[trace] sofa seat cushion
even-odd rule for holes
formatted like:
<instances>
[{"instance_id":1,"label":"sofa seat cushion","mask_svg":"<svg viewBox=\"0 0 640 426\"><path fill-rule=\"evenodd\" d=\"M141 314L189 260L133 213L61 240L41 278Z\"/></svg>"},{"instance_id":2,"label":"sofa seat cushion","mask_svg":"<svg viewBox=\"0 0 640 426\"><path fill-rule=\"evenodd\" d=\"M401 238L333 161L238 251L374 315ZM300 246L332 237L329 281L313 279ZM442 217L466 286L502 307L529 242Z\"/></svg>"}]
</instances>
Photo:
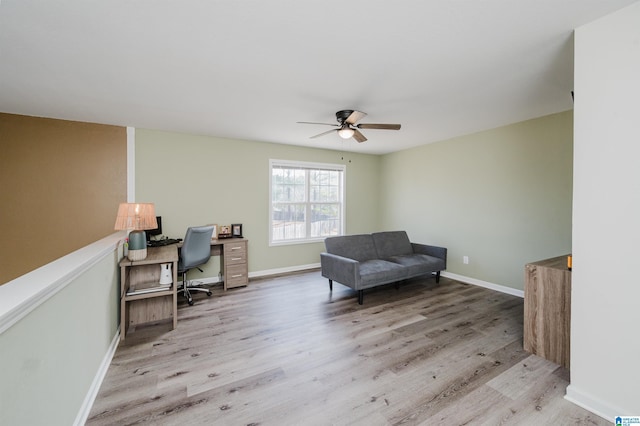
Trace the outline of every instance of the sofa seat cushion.
<instances>
[{"instance_id":1,"label":"sofa seat cushion","mask_svg":"<svg viewBox=\"0 0 640 426\"><path fill-rule=\"evenodd\" d=\"M366 261L360 262L360 288L366 288L386 283L389 283L405 279L408 277L406 268L400 264L383 260L375 259Z\"/></svg>"},{"instance_id":2,"label":"sofa seat cushion","mask_svg":"<svg viewBox=\"0 0 640 426\"><path fill-rule=\"evenodd\" d=\"M408 276L412 277L445 269L445 265L444 260L431 256L423 254L412 254L408 255L404 255L392 256L387 260L402 265L408 269Z\"/></svg>"}]
</instances>

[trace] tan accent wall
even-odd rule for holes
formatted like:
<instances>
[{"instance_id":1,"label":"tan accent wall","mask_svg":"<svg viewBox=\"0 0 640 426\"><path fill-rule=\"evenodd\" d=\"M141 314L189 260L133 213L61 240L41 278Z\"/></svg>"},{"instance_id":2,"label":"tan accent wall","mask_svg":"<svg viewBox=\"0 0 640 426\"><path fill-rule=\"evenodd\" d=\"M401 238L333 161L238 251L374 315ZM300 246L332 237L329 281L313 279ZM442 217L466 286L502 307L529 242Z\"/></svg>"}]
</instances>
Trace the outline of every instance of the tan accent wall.
<instances>
[{"instance_id":1,"label":"tan accent wall","mask_svg":"<svg viewBox=\"0 0 640 426\"><path fill-rule=\"evenodd\" d=\"M118 204L126 200L127 128L121 127L32 117L0 113L0 239L0 285L112 233Z\"/></svg>"}]
</instances>

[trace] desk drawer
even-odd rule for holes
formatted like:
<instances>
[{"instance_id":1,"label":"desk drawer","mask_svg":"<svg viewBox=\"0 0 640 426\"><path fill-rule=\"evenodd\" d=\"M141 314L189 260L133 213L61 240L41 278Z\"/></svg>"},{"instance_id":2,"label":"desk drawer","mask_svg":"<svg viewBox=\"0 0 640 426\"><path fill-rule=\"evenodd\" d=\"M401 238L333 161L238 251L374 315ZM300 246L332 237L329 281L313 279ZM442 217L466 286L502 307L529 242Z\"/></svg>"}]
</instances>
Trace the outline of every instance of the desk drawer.
<instances>
[{"instance_id":1,"label":"desk drawer","mask_svg":"<svg viewBox=\"0 0 640 426\"><path fill-rule=\"evenodd\" d=\"M227 243L224 248L224 252L225 262L228 265L232 265L237 264L246 263L247 257L246 242L235 242L233 243Z\"/></svg>"},{"instance_id":2,"label":"desk drawer","mask_svg":"<svg viewBox=\"0 0 640 426\"><path fill-rule=\"evenodd\" d=\"M242 286L246 286L248 284L248 280L247 267L245 263L240 265L235 265L229 266L225 274L224 281L225 279L225 288L230 288Z\"/></svg>"}]
</instances>

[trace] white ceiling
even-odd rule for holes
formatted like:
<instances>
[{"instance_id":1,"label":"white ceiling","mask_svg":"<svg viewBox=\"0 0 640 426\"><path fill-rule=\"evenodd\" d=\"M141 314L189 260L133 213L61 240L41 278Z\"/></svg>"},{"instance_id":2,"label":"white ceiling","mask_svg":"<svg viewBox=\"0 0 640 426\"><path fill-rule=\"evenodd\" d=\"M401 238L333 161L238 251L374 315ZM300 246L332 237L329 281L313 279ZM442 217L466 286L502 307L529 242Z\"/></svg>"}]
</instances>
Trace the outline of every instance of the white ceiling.
<instances>
[{"instance_id":1,"label":"white ceiling","mask_svg":"<svg viewBox=\"0 0 640 426\"><path fill-rule=\"evenodd\" d=\"M0 112L147 128L368 153L386 153L499 126L572 108L573 70L573 29L632 3L637 0L214 0L0 0ZM301 121L335 123L335 111L352 108L369 113L360 123L402 123L401 131L363 130L368 142L343 141L334 133L318 139L308 139L330 127L295 123Z\"/></svg>"}]
</instances>

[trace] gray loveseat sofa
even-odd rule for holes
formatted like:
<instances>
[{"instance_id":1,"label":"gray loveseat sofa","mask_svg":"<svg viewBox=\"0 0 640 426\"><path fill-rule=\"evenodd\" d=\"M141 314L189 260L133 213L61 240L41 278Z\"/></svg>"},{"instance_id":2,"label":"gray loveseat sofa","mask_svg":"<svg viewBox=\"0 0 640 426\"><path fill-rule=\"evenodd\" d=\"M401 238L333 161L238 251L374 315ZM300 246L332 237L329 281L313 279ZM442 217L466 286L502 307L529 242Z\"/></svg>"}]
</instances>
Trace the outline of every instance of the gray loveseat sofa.
<instances>
[{"instance_id":1,"label":"gray loveseat sofa","mask_svg":"<svg viewBox=\"0 0 640 426\"><path fill-rule=\"evenodd\" d=\"M365 289L396 282L422 275L435 273L437 283L439 282L440 272L446 269L447 248L411 243L405 231L392 231L366 234L332 237L325 239L326 252L321 253L321 272L323 277L328 278L331 291L334 281L350 287L358 292L358 303L363 305L363 294Z\"/></svg>"}]
</instances>

